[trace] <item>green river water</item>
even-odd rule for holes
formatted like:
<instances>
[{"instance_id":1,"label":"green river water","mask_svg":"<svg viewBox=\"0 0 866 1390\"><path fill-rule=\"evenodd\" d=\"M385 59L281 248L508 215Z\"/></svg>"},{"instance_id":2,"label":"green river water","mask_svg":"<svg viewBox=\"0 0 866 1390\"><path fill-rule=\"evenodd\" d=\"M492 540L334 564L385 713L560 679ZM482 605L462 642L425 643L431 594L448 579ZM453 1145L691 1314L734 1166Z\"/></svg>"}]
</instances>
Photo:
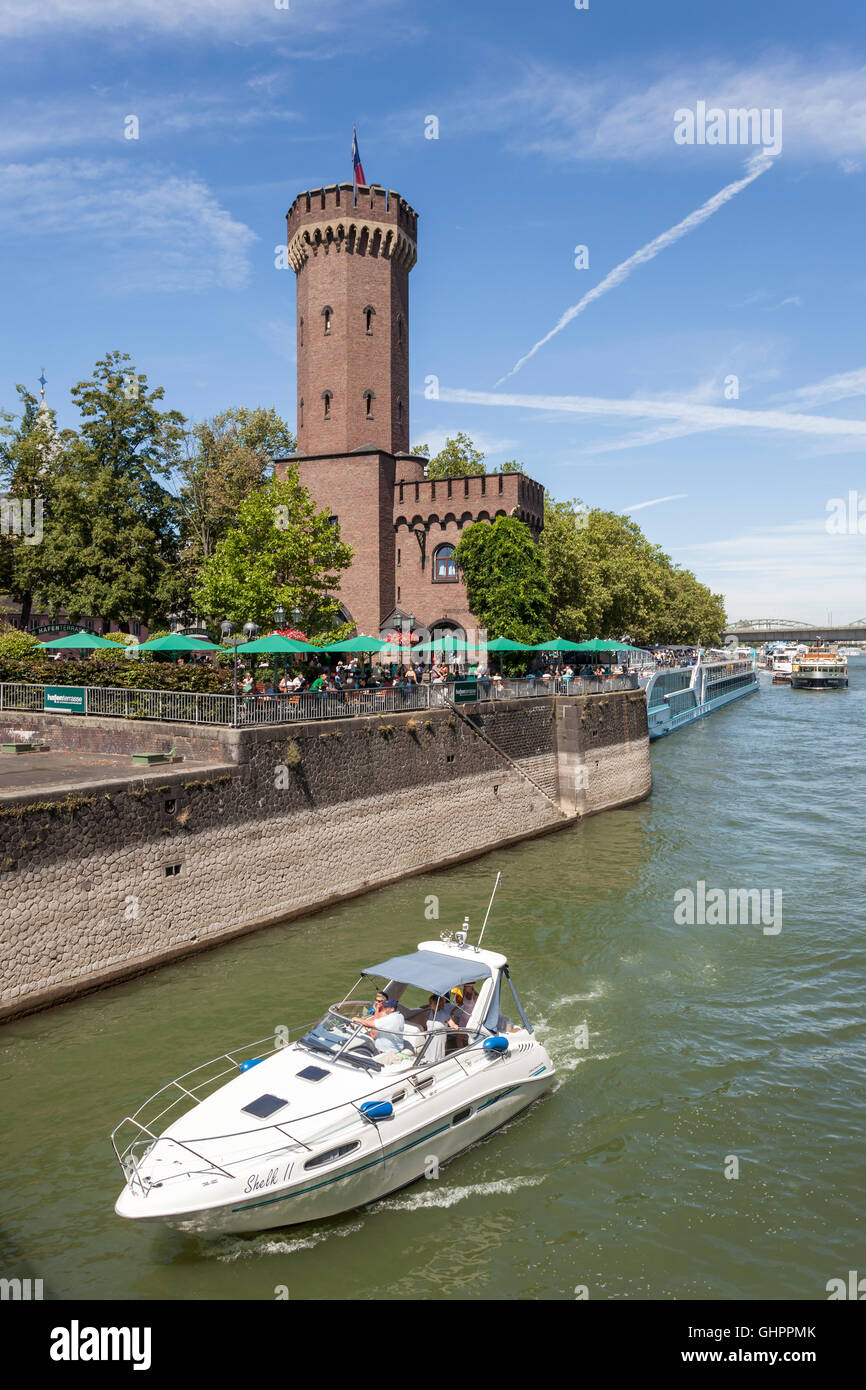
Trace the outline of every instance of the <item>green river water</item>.
<instances>
[{"instance_id":1,"label":"green river water","mask_svg":"<svg viewBox=\"0 0 866 1390\"><path fill-rule=\"evenodd\" d=\"M46 1298L273 1299L279 1285L294 1299L572 1299L580 1285L595 1299L826 1299L826 1281L865 1267L863 1205L866 1031L864 912L866 667L853 664L848 691L815 693L771 686L652 746L654 789L648 801L445 872L425 875L280 928L270 929L69 1005L13 1023L0 1032L3 1104L2 1273L43 1278ZM484 944L507 952L523 1002L558 1067L556 1087L528 1112L427 1180L372 1207L319 1225L208 1241L154 1228L133 1228L112 1213L122 1180L107 1138L113 1125L165 1081L227 1048L311 1017L355 981L360 966L406 951L469 914L476 933L497 869L504 878ZM782 930L770 935L759 925L677 925L673 894L701 880L712 887L782 890ZM440 921L425 921L425 898L439 897ZM739 1178L724 1176L729 1155L739 1158ZM429 814L448 817L447 800L440 795ZM577 1045L586 1020L590 1047Z\"/></svg>"}]
</instances>

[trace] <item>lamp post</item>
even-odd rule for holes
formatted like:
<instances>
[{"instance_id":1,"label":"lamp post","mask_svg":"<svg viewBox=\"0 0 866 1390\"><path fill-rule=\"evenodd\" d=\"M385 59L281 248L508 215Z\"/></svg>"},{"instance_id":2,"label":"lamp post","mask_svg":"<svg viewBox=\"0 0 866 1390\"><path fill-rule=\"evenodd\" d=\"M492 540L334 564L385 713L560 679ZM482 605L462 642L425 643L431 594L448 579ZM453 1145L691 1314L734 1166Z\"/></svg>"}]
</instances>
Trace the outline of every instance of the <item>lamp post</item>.
<instances>
[{"instance_id":1,"label":"lamp post","mask_svg":"<svg viewBox=\"0 0 866 1390\"><path fill-rule=\"evenodd\" d=\"M277 629L284 627L286 623L286 613L282 604L278 604L273 615ZM288 656L284 653L284 673L283 680L287 685L287 668ZM274 674L276 689L275 694L279 695L279 685L276 680L276 672L277 664L275 656L274 661Z\"/></svg>"},{"instance_id":2,"label":"lamp post","mask_svg":"<svg viewBox=\"0 0 866 1390\"><path fill-rule=\"evenodd\" d=\"M234 628L234 624L228 620L223 620L220 625L221 637L224 642L233 636L234 656L234 699L235 725L237 722L238 678L237 649L238 640Z\"/></svg>"}]
</instances>

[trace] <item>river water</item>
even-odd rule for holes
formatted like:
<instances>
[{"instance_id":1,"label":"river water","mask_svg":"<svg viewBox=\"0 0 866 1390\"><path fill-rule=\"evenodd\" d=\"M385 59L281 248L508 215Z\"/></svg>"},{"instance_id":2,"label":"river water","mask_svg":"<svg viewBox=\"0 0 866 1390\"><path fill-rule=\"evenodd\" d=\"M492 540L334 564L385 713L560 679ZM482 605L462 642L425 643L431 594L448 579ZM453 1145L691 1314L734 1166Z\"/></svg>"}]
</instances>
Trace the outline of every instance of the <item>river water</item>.
<instances>
[{"instance_id":1,"label":"river water","mask_svg":"<svg viewBox=\"0 0 866 1390\"><path fill-rule=\"evenodd\" d=\"M272 1299L280 1285L292 1299L571 1299L582 1285L592 1298L826 1299L826 1281L864 1267L863 1201L866 1035L864 910L866 665L853 663L848 691L816 693L771 686L652 746L654 789L648 801L442 873L429 874L302 920L266 931L61 1008L8 1025L0 1034L4 1128L0 1273L43 1278L46 1298ZM497 868L504 880L484 943L509 955L518 989L558 1068L556 1088L508 1127L421 1183L369 1209L317 1225L212 1241L126 1224L112 1213L122 1181L107 1138L112 1126L164 1081L227 1048L313 1016L355 981L359 966L400 953L469 915L476 932ZM677 923L674 894L699 884L782 892L781 925ZM428 895L439 897L439 922L424 920ZM430 812L448 815L444 798Z\"/></svg>"}]
</instances>

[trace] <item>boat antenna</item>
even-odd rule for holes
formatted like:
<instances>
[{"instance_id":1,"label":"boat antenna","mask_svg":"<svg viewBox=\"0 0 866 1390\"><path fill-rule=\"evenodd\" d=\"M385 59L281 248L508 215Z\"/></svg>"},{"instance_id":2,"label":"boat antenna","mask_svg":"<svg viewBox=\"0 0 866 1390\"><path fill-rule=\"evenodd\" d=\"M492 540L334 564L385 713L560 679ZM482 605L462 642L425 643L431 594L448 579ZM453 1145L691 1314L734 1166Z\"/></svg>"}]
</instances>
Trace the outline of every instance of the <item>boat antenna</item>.
<instances>
[{"instance_id":1,"label":"boat antenna","mask_svg":"<svg viewBox=\"0 0 866 1390\"><path fill-rule=\"evenodd\" d=\"M490 900L484 920L476 949L480 948L487 922L496 892L501 880L501 872L498 872L496 878Z\"/></svg>"}]
</instances>

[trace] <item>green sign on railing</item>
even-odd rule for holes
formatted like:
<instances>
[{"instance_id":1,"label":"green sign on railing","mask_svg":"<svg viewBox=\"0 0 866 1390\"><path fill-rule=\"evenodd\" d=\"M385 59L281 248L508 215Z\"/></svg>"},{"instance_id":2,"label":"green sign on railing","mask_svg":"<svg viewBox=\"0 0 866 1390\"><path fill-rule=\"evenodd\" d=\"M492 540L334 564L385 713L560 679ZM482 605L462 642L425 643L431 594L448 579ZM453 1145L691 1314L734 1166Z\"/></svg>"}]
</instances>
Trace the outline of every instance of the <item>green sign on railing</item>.
<instances>
[{"instance_id":1,"label":"green sign on railing","mask_svg":"<svg viewBox=\"0 0 866 1390\"><path fill-rule=\"evenodd\" d=\"M455 704L476 701L479 699L478 690L478 684L477 680L467 680L455 680L453 699Z\"/></svg>"},{"instance_id":2,"label":"green sign on railing","mask_svg":"<svg viewBox=\"0 0 866 1390\"><path fill-rule=\"evenodd\" d=\"M58 711L82 714L86 714L86 689L66 686L55 687L45 686L44 691L44 712Z\"/></svg>"}]
</instances>

